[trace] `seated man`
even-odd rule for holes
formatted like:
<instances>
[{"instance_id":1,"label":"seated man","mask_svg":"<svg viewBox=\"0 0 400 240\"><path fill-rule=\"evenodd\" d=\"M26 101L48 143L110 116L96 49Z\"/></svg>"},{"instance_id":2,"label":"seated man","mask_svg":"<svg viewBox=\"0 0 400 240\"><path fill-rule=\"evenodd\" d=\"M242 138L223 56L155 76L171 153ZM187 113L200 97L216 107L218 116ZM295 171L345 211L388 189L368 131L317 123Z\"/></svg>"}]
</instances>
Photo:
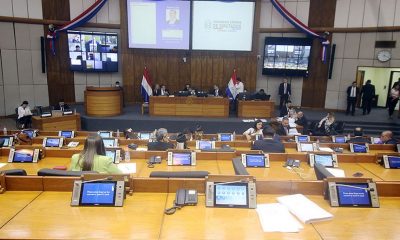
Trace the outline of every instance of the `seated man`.
<instances>
[{"instance_id":1,"label":"seated man","mask_svg":"<svg viewBox=\"0 0 400 240\"><path fill-rule=\"evenodd\" d=\"M348 140L347 139L347 143L366 143L371 144L371 143L370 139L363 137L363 129L360 127L356 127L353 132L354 137L353 137Z\"/></svg>"},{"instance_id":2,"label":"seated man","mask_svg":"<svg viewBox=\"0 0 400 240\"><path fill-rule=\"evenodd\" d=\"M213 89L212 88L209 92L210 95L217 97L222 97L222 95L223 97L222 92L216 84L215 86L214 84Z\"/></svg>"},{"instance_id":3,"label":"seated man","mask_svg":"<svg viewBox=\"0 0 400 240\"><path fill-rule=\"evenodd\" d=\"M265 101L268 100L268 97L264 90L265 89L260 89L259 92L255 93L253 98L256 100L261 100Z\"/></svg>"},{"instance_id":4,"label":"seated man","mask_svg":"<svg viewBox=\"0 0 400 240\"><path fill-rule=\"evenodd\" d=\"M277 134L281 136L287 136L289 132L290 127L289 124L289 119L286 117L283 118L281 123L276 131Z\"/></svg>"},{"instance_id":5,"label":"seated man","mask_svg":"<svg viewBox=\"0 0 400 240\"><path fill-rule=\"evenodd\" d=\"M165 150L174 148L174 146L173 144L168 142L168 134L167 129L163 128L161 128L156 131L156 142L149 142L147 146L148 146L148 150L165 151Z\"/></svg>"},{"instance_id":6,"label":"seated man","mask_svg":"<svg viewBox=\"0 0 400 240\"><path fill-rule=\"evenodd\" d=\"M307 134L308 132L308 122L303 112L301 111L300 110L297 114L295 123L298 125L303 127L303 134Z\"/></svg>"},{"instance_id":7,"label":"seated man","mask_svg":"<svg viewBox=\"0 0 400 240\"><path fill-rule=\"evenodd\" d=\"M381 134L380 139L383 144L397 144L398 142L397 140L393 138L393 134L392 131L383 131Z\"/></svg>"},{"instance_id":8,"label":"seated man","mask_svg":"<svg viewBox=\"0 0 400 240\"><path fill-rule=\"evenodd\" d=\"M275 133L275 131L270 127L265 127L263 130L263 135L264 139L262 140L258 140L254 141L253 146L252 144L251 150L261 150L266 153L283 153L285 152L285 148L283 144L278 139L274 137Z\"/></svg>"},{"instance_id":9,"label":"seated man","mask_svg":"<svg viewBox=\"0 0 400 240\"><path fill-rule=\"evenodd\" d=\"M63 111L66 110L70 110L70 107L66 104L65 103L63 99L60 99L58 104L55 105L53 109L55 110L59 110Z\"/></svg>"}]
</instances>

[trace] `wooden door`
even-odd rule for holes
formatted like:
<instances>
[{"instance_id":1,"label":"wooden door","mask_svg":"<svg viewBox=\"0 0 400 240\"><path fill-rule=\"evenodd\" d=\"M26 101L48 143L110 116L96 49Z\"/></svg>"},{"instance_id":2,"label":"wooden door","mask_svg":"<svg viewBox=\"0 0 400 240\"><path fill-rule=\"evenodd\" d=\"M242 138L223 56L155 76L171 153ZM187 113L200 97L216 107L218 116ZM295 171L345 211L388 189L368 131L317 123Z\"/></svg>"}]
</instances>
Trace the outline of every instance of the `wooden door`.
<instances>
[{"instance_id":1,"label":"wooden door","mask_svg":"<svg viewBox=\"0 0 400 240\"><path fill-rule=\"evenodd\" d=\"M358 70L357 72L356 81L356 85L361 91L362 86L364 85L364 81L365 71L361 70ZM361 106L361 99L359 95L357 98L356 106L359 107Z\"/></svg>"}]
</instances>

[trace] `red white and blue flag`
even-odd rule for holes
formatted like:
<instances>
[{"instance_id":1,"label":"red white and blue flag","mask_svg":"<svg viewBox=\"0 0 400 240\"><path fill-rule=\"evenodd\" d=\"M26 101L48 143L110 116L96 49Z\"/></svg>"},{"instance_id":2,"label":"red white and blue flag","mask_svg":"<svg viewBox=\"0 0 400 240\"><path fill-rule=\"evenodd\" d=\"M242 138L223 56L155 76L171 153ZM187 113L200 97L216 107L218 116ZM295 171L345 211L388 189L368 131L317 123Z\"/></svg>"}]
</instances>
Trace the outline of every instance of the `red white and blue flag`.
<instances>
[{"instance_id":1,"label":"red white and blue flag","mask_svg":"<svg viewBox=\"0 0 400 240\"><path fill-rule=\"evenodd\" d=\"M149 101L149 97L152 96L152 83L149 72L146 66L144 69L141 85L141 94L143 99L145 103L148 103Z\"/></svg>"},{"instance_id":2,"label":"red white and blue flag","mask_svg":"<svg viewBox=\"0 0 400 240\"><path fill-rule=\"evenodd\" d=\"M231 99L235 99L238 93L237 92L236 85L238 84L236 72L236 69L234 69L231 77L228 83L228 85L226 89L226 93L227 97Z\"/></svg>"}]
</instances>

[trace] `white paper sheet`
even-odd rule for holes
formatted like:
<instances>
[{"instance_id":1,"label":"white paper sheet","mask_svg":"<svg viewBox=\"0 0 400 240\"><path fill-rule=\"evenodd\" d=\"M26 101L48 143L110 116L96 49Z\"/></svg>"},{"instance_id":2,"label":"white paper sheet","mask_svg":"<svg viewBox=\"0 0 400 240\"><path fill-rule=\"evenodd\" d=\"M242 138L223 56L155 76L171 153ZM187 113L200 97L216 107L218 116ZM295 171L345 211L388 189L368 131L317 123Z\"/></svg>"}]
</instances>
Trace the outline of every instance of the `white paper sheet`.
<instances>
[{"instance_id":1,"label":"white paper sheet","mask_svg":"<svg viewBox=\"0 0 400 240\"><path fill-rule=\"evenodd\" d=\"M345 177L345 173L344 170L336 168L326 168L326 170L330 172L330 173L336 177Z\"/></svg>"},{"instance_id":2,"label":"white paper sheet","mask_svg":"<svg viewBox=\"0 0 400 240\"><path fill-rule=\"evenodd\" d=\"M120 163L117 165L120 170L125 174L136 173L136 163Z\"/></svg>"},{"instance_id":3,"label":"white paper sheet","mask_svg":"<svg viewBox=\"0 0 400 240\"><path fill-rule=\"evenodd\" d=\"M283 205L279 203L274 203L270 204L258 204L256 210L258 214L261 225L264 232L299 232L303 227L301 223L292 215L290 213L288 209Z\"/></svg>"},{"instance_id":4,"label":"white paper sheet","mask_svg":"<svg viewBox=\"0 0 400 240\"><path fill-rule=\"evenodd\" d=\"M8 164L6 163L0 163L0 168L4 167L4 166Z\"/></svg>"}]
</instances>

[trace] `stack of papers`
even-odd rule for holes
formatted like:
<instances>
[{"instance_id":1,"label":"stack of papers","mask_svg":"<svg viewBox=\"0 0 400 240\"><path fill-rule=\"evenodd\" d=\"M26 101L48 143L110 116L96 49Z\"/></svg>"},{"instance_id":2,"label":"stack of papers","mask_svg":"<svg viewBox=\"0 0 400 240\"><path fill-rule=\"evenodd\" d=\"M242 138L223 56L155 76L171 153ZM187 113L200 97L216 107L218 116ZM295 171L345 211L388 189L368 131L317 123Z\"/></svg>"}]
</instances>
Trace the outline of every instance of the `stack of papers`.
<instances>
[{"instance_id":1,"label":"stack of papers","mask_svg":"<svg viewBox=\"0 0 400 240\"><path fill-rule=\"evenodd\" d=\"M331 148L327 147L319 147L318 149L319 151L328 152L334 152Z\"/></svg>"},{"instance_id":2,"label":"stack of papers","mask_svg":"<svg viewBox=\"0 0 400 240\"><path fill-rule=\"evenodd\" d=\"M122 172L122 173L127 174L136 173L136 163L120 163L117 165L118 167Z\"/></svg>"},{"instance_id":3,"label":"stack of papers","mask_svg":"<svg viewBox=\"0 0 400 240\"><path fill-rule=\"evenodd\" d=\"M303 228L302 224L297 221L295 217L289 213L288 209L283 205L279 203L274 203L270 204L258 204L256 210L258 214L262 228L264 232L299 232L299 230Z\"/></svg>"},{"instance_id":4,"label":"stack of papers","mask_svg":"<svg viewBox=\"0 0 400 240\"><path fill-rule=\"evenodd\" d=\"M288 134L289 135L301 135L297 130L296 128L290 128Z\"/></svg>"},{"instance_id":5,"label":"stack of papers","mask_svg":"<svg viewBox=\"0 0 400 240\"><path fill-rule=\"evenodd\" d=\"M336 177L345 177L345 173L344 170L336 168L326 168L326 170L330 172L330 173Z\"/></svg>"},{"instance_id":6,"label":"stack of papers","mask_svg":"<svg viewBox=\"0 0 400 240\"><path fill-rule=\"evenodd\" d=\"M326 211L310 200L302 194L297 194L293 195L289 195L280 197L277 198L278 202L287 207L291 213L304 223L309 223L313 222L329 220L333 218L332 214Z\"/></svg>"}]
</instances>

